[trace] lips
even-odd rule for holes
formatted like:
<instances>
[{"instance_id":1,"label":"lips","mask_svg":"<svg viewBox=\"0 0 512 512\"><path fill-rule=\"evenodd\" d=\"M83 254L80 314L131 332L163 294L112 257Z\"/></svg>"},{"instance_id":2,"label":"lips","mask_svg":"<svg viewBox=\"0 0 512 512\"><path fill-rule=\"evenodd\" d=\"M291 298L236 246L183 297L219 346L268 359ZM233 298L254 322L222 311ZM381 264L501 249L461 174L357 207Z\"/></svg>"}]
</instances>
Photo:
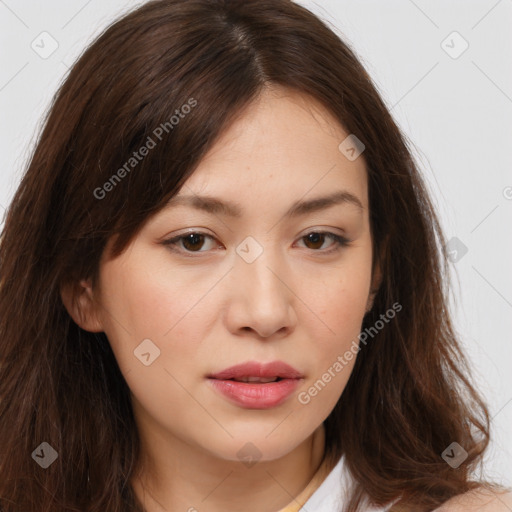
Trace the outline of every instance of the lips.
<instances>
[{"instance_id":1,"label":"lips","mask_svg":"<svg viewBox=\"0 0 512 512\"><path fill-rule=\"evenodd\" d=\"M229 379L229 380L233 380L238 382L255 383L262 383L275 382L282 379L281 377L272 377L268 378L258 377L254 377L250 376L252 377L246 377Z\"/></svg>"},{"instance_id":2,"label":"lips","mask_svg":"<svg viewBox=\"0 0 512 512\"><path fill-rule=\"evenodd\" d=\"M278 406L282 403L292 394L304 377L298 370L281 361L267 363L249 362L231 367L217 373L208 375L208 381L215 390L219 392L231 402L244 408L255 409L266 409Z\"/></svg>"},{"instance_id":3,"label":"lips","mask_svg":"<svg viewBox=\"0 0 512 512\"><path fill-rule=\"evenodd\" d=\"M255 382L255 379L269 379L273 380L288 379L294 379L303 378L303 376L298 370L283 362L279 361L266 363L250 362L233 366L214 374L209 375L208 378L223 380L236 380L253 379L248 382Z\"/></svg>"}]
</instances>

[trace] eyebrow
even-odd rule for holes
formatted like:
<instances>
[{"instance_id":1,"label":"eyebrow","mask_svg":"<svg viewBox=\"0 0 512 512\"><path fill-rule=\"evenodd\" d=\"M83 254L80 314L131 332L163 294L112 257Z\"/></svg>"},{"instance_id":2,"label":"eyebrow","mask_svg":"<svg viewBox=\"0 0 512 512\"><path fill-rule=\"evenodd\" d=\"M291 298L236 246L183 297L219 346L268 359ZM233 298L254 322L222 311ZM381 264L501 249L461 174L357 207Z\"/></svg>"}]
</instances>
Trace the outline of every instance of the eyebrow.
<instances>
[{"instance_id":1,"label":"eyebrow","mask_svg":"<svg viewBox=\"0 0 512 512\"><path fill-rule=\"evenodd\" d=\"M204 211L211 214L219 214L236 218L242 217L242 208L236 203L229 201L224 201L218 198L210 196L188 195L178 195L169 200L167 207L171 208L179 206L186 206ZM364 211L364 207L358 197L347 191L341 190L328 195L303 201L296 201L283 216L287 218L292 218L326 209L336 205L351 204Z\"/></svg>"}]
</instances>

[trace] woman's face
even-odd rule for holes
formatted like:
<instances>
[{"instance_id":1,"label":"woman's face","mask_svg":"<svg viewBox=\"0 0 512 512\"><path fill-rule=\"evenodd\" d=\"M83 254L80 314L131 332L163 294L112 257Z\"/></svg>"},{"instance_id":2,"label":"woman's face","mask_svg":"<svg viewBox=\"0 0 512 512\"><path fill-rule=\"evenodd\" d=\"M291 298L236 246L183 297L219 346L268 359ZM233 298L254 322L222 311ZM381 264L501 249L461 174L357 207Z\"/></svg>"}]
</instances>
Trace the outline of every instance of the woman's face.
<instances>
[{"instance_id":1,"label":"woman's face","mask_svg":"<svg viewBox=\"0 0 512 512\"><path fill-rule=\"evenodd\" d=\"M181 199L152 217L123 254L112 260L105 254L101 263L99 285L93 292L97 304L96 319L108 338L131 393L138 427L154 439L172 439L175 445L193 447L223 460L239 460L247 455L269 461L285 455L311 436L333 409L345 387L355 360L342 357L356 343L370 295L372 254L368 209L367 178L363 158L348 159L338 146L349 136L318 104L289 91L277 89L261 96L216 144L176 196ZM261 374L258 365L279 361L297 370L295 377L278 365L269 365ZM255 362L235 373L212 376L230 367ZM247 383L228 380L237 377L260 377L260 382ZM261 376L283 378L277 383L261 383ZM336 235L348 240L346 246L336 240ZM320 200L336 194L336 202ZM202 197L215 198L203 203Z\"/></svg>"}]
</instances>

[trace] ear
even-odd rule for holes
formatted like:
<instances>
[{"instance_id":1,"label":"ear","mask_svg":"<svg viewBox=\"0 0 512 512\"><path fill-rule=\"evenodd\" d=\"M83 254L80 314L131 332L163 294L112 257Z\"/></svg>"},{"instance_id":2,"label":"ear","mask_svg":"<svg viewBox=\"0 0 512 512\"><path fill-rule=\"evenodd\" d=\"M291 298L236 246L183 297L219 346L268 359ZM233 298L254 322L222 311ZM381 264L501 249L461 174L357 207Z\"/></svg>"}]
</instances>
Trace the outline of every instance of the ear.
<instances>
[{"instance_id":1,"label":"ear","mask_svg":"<svg viewBox=\"0 0 512 512\"><path fill-rule=\"evenodd\" d=\"M371 284L367 303L366 308L366 314L372 309L374 302L376 296L380 288L382 281L381 258L377 258L374 264L372 275L372 280Z\"/></svg>"},{"instance_id":2,"label":"ear","mask_svg":"<svg viewBox=\"0 0 512 512\"><path fill-rule=\"evenodd\" d=\"M90 280L82 280L79 284L73 283L62 285L60 290L61 298L66 309L71 317L78 326L87 331L92 332L102 332L104 331L100 317L98 313L99 308L99 304L95 301Z\"/></svg>"},{"instance_id":3,"label":"ear","mask_svg":"<svg viewBox=\"0 0 512 512\"><path fill-rule=\"evenodd\" d=\"M366 314L372 309L374 301L379 289L382 280L382 276L380 271L380 267L377 266L372 279L372 282L366 308Z\"/></svg>"}]
</instances>

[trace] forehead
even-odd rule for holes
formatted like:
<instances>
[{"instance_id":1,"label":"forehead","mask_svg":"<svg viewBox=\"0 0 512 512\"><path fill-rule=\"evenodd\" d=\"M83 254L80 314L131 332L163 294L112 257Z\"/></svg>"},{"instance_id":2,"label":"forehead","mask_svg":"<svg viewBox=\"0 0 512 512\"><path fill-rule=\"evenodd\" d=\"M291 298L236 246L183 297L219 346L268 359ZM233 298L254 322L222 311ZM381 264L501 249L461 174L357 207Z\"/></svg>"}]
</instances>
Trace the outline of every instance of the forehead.
<instances>
[{"instance_id":1,"label":"forehead","mask_svg":"<svg viewBox=\"0 0 512 512\"><path fill-rule=\"evenodd\" d=\"M350 135L328 110L313 98L288 89L276 87L264 91L221 135L200 163L194 173L187 181L178 196L194 193L230 197L240 202L247 199L266 203L312 197L343 189L359 198L365 209L367 205L367 181L365 161L362 155L353 161L348 159L338 146Z\"/></svg>"}]
</instances>

